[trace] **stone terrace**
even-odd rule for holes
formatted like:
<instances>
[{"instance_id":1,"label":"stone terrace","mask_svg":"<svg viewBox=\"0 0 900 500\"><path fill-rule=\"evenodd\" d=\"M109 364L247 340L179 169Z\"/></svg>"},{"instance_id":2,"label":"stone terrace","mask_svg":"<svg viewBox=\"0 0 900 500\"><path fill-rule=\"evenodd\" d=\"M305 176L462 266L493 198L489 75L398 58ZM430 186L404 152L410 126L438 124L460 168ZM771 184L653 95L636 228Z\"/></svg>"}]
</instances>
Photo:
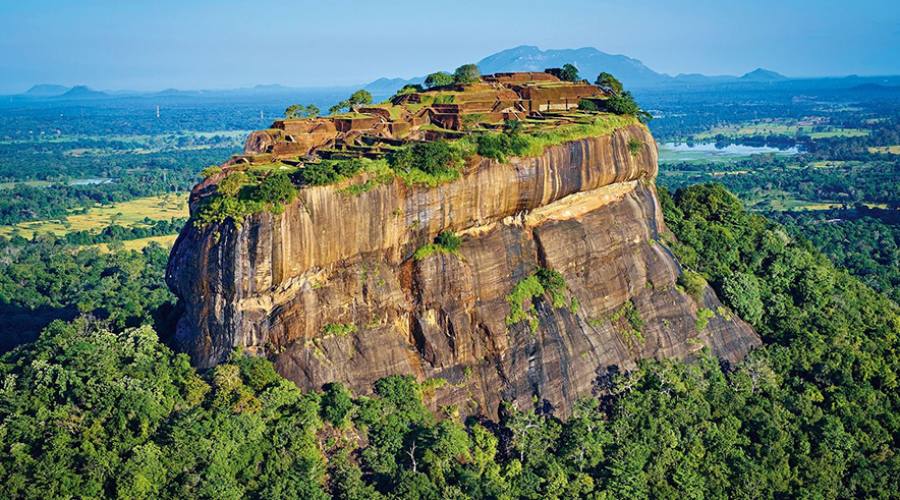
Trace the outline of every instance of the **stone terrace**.
<instances>
[{"instance_id":1,"label":"stone terrace","mask_svg":"<svg viewBox=\"0 0 900 500\"><path fill-rule=\"evenodd\" d=\"M582 99L601 100L607 97L601 89L584 81L565 82L548 72L518 72L484 75L479 82L463 85L453 85L396 95L384 103L354 108L348 113L316 118L278 120L268 129L255 132L248 137L243 155L236 156L229 163L259 163L324 158L380 157L387 150L407 142L426 141L458 137L467 133L501 128L506 121L525 121L531 126L552 127L557 124L568 122Z\"/></svg>"}]
</instances>

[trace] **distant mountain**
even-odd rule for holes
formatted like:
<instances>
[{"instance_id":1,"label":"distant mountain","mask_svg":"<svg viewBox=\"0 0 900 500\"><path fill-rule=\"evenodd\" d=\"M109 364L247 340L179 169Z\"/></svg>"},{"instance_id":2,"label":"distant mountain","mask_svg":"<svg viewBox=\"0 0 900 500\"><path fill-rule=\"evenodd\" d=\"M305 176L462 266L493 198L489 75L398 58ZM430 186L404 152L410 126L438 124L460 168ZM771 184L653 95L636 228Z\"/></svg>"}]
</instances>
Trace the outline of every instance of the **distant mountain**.
<instances>
[{"instance_id":1,"label":"distant mountain","mask_svg":"<svg viewBox=\"0 0 900 500\"><path fill-rule=\"evenodd\" d=\"M185 91L174 88L168 88L161 91L156 92L150 95L161 96L179 96L187 94L188 95L193 95L197 93L196 91Z\"/></svg>"},{"instance_id":2,"label":"distant mountain","mask_svg":"<svg viewBox=\"0 0 900 500\"><path fill-rule=\"evenodd\" d=\"M655 72L638 60L622 55L612 55L590 47L576 49L542 50L535 46L524 45L496 53L481 60L477 64L482 73L486 74L490 73L516 71L542 71L547 68L560 67L568 63L575 65L579 69L580 77L593 81L599 73L605 71L613 74L628 88L656 86L673 82L672 76Z\"/></svg>"},{"instance_id":3,"label":"distant mountain","mask_svg":"<svg viewBox=\"0 0 900 500\"><path fill-rule=\"evenodd\" d=\"M740 81L749 82L770 82L783 81L788 79L787 77L779 73L761 68L758 68L743 75L739 79Z\"/></svg>"},{"instance_id":4,"label":"distant mountain","mask_svg":"<svg viewBox=\"0 0 900 500\"><path fill-rule=\"evenodd\" d=\"M692 73L690 74L679 74L674 77L674 82L678 83L694 85L706 85L722 83L727 83L736 81L738 77L727 75L716 75L710 76L697 73Z\"/></svg>"},{"instance_id":5,"label":"distant mountain","mask_svg":"<svg viewBox=\"0 0 900 500\"><path fill-rule=\"evenodd\" d=\"M588 47L577 49L555 49L543 50L535 46L523 45L495 53L480 60L477 64L482 74L522 71L543 71L548 68L560 67L568 63L576 66L582 78L593 81L598 74L603 71L611 73L621 80L626 88L635 89L671 86L703 86L738 83L743 84L756 84L778 82L789 79L785 76L773 71L759 68L742 76L721 75L711 76L699 74L680 74L674 77L654 71L636 59L622 55L609 54L594 48ZM409 78L380 78L366 85L366 89L373 93L389 95L407 84L422 83L425 77Z\"/></svg>"},{"instance_id":6,"label":"distant mountain","mask_svg":"<svg viewBox=\"0 0 900 500\"><path fill-rule=\"evenodd\" d=\"M290 90L290 88L280 84L258 84L253 87L254 90L265 91L281 91Z\"/></svg>"},{"instance_id":7,"label":"distant mountain","mask_svg":"<svg viewBox=\"0 0 900 500\"><path fill-rule=\"evenodd\" d=\"M768 69L758 68L741 76L721 75L706 75L695 73L672 76L654 71L636 59L621 55L612 55L593 48L543 50L537 47L524 45L495 53L480 60L477 64L483 74L516 71L540 71L570 63L576 65L582 78L592 82L601 71L610 72L621 80L627 88L636 90L673 89L737 86L742 88L775 84L808 88L852 88L859 91L895 92L900 82L900 76L864 76L792 78ZM358 89L357 85L336 87L291 87L278 84L264 84L243 88L182 90L171 88L156 92L112 91L101 92L85 86L69 88L60 85L38 84L24 93L8 97L30 99L101 99L149 97L170 98L227 98L272 99L288 96L293 100L306 99L319 104L329 104ZM389 96L407 84L422 84L425 76L410 78L380 78L362 86L377 99ZM445 72L454 68L443 68Z\"/></svg>"},{"instance_id":8,"label":"distant mountain","mask_svg":"<svg viewBox=\"0 0 900 500\"><path fill-rule=\"evenodd\" d=\"M704 86L724 84L772 83L789 80L789 78L776 72L762 68L758 68L741 76L721 75L706 75L694 73L692 74L679 74L674 77L673 83L697 86Z\"/></svg>"},{"instance_id":9,"label":"distant mountain","mask_svg":"<svg viewBox=\"0 0 900 500\"><path fill-rule=\"evenodd\" d=\"M234 89L234 92L248 94L282 94L295 92L299 89L278 84L258 84L251 88L241 89Z\"/></svg>"},{"instance_id":10,"label":"distant mountain","mask_svg":"<svg viewBox=\"0 0 900 500\"><path fill-rule=\"evenodd\" d=\"M477 64L482 74L523 71L543 71L548 68L560 67L567 63L576 65L582 78L593 81L600 72L605 71L614 74L627 88L656 86L671 83L675 80L670 76L658 73L650 69L638 60L621 55L611 55L594 48L542 50L535 46L522 45L493 54L482 59ZM407 84L421 84L426 77L421 76L408 79L398 78L379 78L363 87L373 93L390 95ZM452 71L452 67L444 71Z\"/></svg>"},{"instance_id":11,"label":"distant mountain","mask_svg":"<svg viewBox=\"0 0 900 500\"><path fill-rule=\"evenodd\" d=\"M83 85L73 87L61 95L57 96L58 98L65 99L96 99L109 97L109 95L103 92L95 90Z\"/></svg>"},{"instance_id":12,"label":"distant mountain","mask_svg":"<svg viewBox=\"0 0 900 500\"><path fill-rule=\"evenodd\" d=\"M420 84L424 82L425 77L415 77L410 79L396 78L387 78L383 77L365 85L365 89L372 93L377 95L380 94L391 95L399 89L408 84Z\"/></svg>"},{"instance_id":13,"label":"distant mountain","mask_svg":"<svg viewBox=\"0 0 900 500\"><path fill-rule=\"evenodd\" d=\"M59 96L70 90L70 88L65 86L52 84L37 84L32 87L23 94L30 97L52 97Z\"/></svg>"}]
</instances>

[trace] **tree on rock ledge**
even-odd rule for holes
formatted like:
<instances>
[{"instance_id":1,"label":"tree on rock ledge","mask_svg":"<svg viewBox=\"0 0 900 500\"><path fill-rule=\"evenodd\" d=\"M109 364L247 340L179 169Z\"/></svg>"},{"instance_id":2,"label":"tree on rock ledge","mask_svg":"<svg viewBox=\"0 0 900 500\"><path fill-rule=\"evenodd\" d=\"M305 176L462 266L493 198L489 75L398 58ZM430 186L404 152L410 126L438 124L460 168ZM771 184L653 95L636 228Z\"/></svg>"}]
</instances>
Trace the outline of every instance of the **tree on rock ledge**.
<instances>
[{"instance_id":1,"label":"tree on rock ledge","mask_svg":"<svg viewBox=\"0 0 900 500\"><path fill-rule=\"evenodd\" d=\"M562 68L559 75L558 75L561 80L571 82L576 82L580 79L577 67L571 64L566 63Z\"/></svg>"},{"instance_id":2,"label":"tree on rock ledge","mask_svg":"<svg viewBox=\"0 0 900 500\"><path fill-rule=\"evenodd\" d=\"M355 92L347 99L340 101L329 109L330 114L338 113L345 109L351 108L354 106L359 106L371 104L373 99L371 93L363 89L362 89Z\"/></svg>"},{"instance_id":3,"label":"tree on rock ledge","mask_svg":"<svg viewBox=\"0 0 900 500\"><path fill-rule=\"evenodd\" d=\"M614 95L618 95L622 93L623 89L623 85L618 79L608 72L601 72L594 83L601 88L604 92Z\"/></svg>"},{"instance_id":4,"label":"tree on rock ledge","mask_svg":"<svg viewBox=\"0 0 900 500\"><path fill-rule=\"evenodd\" d=\"M480 80L480 72L476 64L465 64L456 69L453 76L455 84L467 84L474 83Z\"/></svg>"},{"instance_id":5,"label":"tree on rock ledge","mask_svg":"<svg viewBox=\"0 0 900 500\"><path fill-rule=\"evenodd\" d=\"M448 73L440 71L428 75L424 82L425 86L429 88L441 87L450 85L454 83L454 77Z\"/></svg>"},{"instance_id":6,"label":"tree on rock ledge","mask_svg":"<svg viewBox=\"0 0 900 500\"><path fill-rule=\"evenodd\" d=\"M371 93L363 89L354 92L350 97L349 102L351 106L363 105L367 105L372 103L373 99Z\"/></svg>"},{"instance_id":7,"label":"tree on rock ledge","mask_svg":"<svg viewBox=\"0 0 900 500\"><path fill-rule=\"evenodd\" d=\"M295 119L305 117L313 118L319 115L320 111L318 107L312 104L305 106L298 104L292 104L285 109L284 116L285 119Z\"/></svg>"}]
</instances>

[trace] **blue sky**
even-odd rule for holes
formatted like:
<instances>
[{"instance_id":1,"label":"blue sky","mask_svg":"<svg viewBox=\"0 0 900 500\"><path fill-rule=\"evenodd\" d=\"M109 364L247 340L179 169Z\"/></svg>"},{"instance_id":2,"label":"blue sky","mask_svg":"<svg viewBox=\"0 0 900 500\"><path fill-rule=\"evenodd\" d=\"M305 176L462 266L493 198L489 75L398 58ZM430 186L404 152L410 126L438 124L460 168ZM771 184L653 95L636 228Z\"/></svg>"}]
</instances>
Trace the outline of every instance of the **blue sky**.
<instances>
[{"instance_id":1,"label":"blue sky","mask_svg":"<svg viewBox=\"0 0 900 500\"><path fill-rule=\"evenodd\" d=\"M0 0L0 93L19 92L36 83L85 84L100 89L229 88L268 83L301 86L364 83L380 76L413 76L474 61L499 50L525 44L548 48L574 48L587 46L640 59L652 69L667 73L739 74L761 66L793 76L900 74L900 2L884 0L744 0L656 1L642 0L504 1L354 1L118 0Z\"/></svg>"}]
</instances>

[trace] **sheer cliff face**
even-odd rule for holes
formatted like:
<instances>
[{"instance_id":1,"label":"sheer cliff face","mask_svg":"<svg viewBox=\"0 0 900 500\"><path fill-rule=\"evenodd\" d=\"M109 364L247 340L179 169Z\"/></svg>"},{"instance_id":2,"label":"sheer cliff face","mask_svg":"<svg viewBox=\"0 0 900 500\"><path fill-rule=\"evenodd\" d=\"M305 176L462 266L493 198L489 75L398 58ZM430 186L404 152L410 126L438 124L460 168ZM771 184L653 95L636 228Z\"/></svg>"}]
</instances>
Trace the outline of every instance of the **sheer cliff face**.
<instances>
[{"instance_id":1,"label":"sheer cliff face","mask_svg":"<svg viewBox=\"0 0 900 500\"><path fill-rule=\"evenodd\" d=\"M237 228L231 223L199 229L187 225L172 251L167 280L185 307L176 334L176 343L204 368L222 361L236 348L272 358L279 372L306 389L341 380L360 393L367 393L376 379L393 374L411 374L422 380L438 376L449 382L435 392L433 405L457 404L462 412L495 415L502 399L529 406L534 398L565 416L576 399L599 390L611 370L629 371L640 358L688 357L705 346L724 361L735 362L760 340L747 324L727 313L709 288L699 302L675 288L679 265L659 238L664 226L654 186L657 164L656 144L644 127L635 125L608 135L548 148L543 156L502 163L486 160L470 165L461 180L434 188L406 186L398 180L357 195L342 193L339 186L305 188L282 215L256 214ZM555 308L549 295L533 300L536 329L526 321L508 325L510 292L539 267L557 270L566 280L566 305ZM411 255L443 230L452 230L464 238L458 253L438 253L418 261ZM703 329L696 319L701 308L715 313ZM641 142L640 151L632 155L627 144L633 139ZM355 326L343 329L326 328L330 323Z\"/></svg>"}]
</instances>

